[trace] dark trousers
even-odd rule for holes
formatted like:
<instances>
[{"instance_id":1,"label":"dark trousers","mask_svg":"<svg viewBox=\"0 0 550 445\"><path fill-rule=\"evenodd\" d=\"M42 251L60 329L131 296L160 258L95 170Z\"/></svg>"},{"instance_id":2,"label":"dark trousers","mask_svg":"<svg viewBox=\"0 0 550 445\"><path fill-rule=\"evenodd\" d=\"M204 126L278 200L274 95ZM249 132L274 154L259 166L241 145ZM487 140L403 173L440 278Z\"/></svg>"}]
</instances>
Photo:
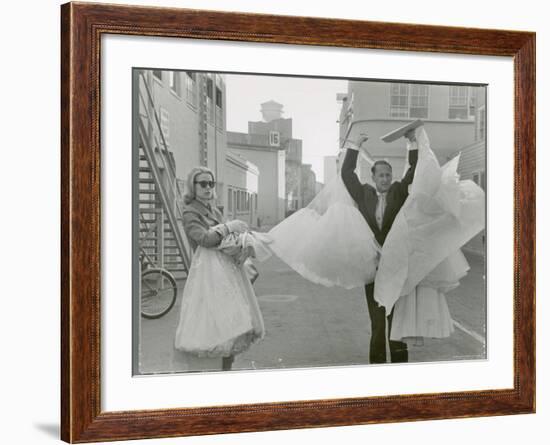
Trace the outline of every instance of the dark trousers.
<instances>
[{"instance_id":1,"label":"dark trousers","mask_svg":"<svg viewBox=\"0 0 550 445\"><path fill-rule=\"evenodd\" d=\"M386 317L386 313L385 308L377 303L374 298L374 282L365 286L365 290L368 309L371 320L371 335L369 359L370 363L386 363L386 319L388 323L388 333L391 332L391 327L393 311ZM407 345L405 342L389 340L389 346L391 358L391 362L396 363L408 362L408 356Z\"/></svg>"}]
</instances>

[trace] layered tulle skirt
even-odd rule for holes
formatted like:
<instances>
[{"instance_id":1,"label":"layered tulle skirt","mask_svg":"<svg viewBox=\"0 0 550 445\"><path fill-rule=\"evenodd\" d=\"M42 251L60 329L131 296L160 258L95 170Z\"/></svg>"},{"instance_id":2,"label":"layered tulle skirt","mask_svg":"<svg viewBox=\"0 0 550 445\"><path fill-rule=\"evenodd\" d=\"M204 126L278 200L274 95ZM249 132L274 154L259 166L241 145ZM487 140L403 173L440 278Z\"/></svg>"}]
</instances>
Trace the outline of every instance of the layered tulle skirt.
<instances>
[{"instance_id":1,"label":"layered tulle skirt","mask_svg":"<svg viewBox=\"0 0 550 445\"><path fill-rule=\"evenodd\" d=\"M175 349L199 357L225 357L242 352L265 335L264 323L254 291L243 267L236 264L232 257L216 249L198 247L194 255L182 298L179 323L175 334Z\"/></svg>"},{"instance_id":2,"label":"layered tulle skirt","mask_svg":"<svg viewBox=\"0 0 550 445\"><path fill-rule=\"evenodd\" d=\"M349 289L374 282L379 253L379 249L372 233L358 209L351 202L339 201L332 204L322 214L312 207L303 208L274 227L269 233L272 239L269 246L274 253L305 278L311 281L328 287L339 286ZM334 187L343 187L342 182L334 184Z\"/></svg>"},{"instance_id":3,"label":"layered tulle skirt","mask_svg":"<svg viewBox=\"0 0 550 445\"><path fill-rule=\"evenodd\" d=\"M450 336L454 330L454 326L448 306L445 295L442 291L436 288L418 285L412 292L398 299L393 309L393 318L390 336L390 340L400 340L410 337L419 337L442 338Z\"/></svg>"}]
</instances>

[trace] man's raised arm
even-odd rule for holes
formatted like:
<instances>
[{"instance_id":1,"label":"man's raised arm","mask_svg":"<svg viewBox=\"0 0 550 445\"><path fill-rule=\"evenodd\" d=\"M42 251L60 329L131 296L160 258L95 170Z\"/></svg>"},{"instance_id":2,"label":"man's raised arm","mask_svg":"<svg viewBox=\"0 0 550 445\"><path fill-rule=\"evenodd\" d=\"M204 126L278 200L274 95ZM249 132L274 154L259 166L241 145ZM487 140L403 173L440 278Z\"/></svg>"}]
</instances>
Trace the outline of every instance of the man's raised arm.
<instances>
[{"instance_id":1,"label":"man's raised arm","mask_svg":"<svg viewBox=\"0 0 550 445\"><path fill-rule=\"evenodd\" d=\"M346 148L346 152L341 169L341 177L349 193L356 202L359 203L363 200L363 186L360 182L355 172L355 170L359 153L359 147L353 141L346 141L344 148Z\"/></svg>"},{"instance_id":2,"label":"man's raised arm","mask_svg":"<svg viewBox=\"0 0 550 445\"><path fill-rule=\"evenodd\" d=\"M408 187L412 182L414 178L415 171L418 159L418 149L413 150L408 150L408 162L410 166L406 173L400 182L404 186L408 194Z\"/></svg>"}]
</instances>

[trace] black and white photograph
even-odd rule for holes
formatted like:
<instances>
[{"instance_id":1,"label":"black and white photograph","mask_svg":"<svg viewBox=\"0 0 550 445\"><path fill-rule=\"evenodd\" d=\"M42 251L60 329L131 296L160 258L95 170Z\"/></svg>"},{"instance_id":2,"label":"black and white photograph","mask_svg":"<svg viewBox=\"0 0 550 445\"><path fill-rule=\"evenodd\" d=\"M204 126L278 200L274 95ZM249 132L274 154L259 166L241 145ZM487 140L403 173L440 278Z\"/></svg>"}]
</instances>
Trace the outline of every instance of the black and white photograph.
<instances>
[{"instance_id":1,"label":"black and white photograph","mask_svg":"<svg viewBox=\"0 0 550 445\"><path fill-rule=\"evenodd\" d=\"M486 85L421 81L293 76L250 73L187 71L146 67L132 69L133 185L133 375L144 375L390 364L483 360L487 359L486 228Z\"/></svg>"},{"instance_id":2,"label":"black and white photograph","mask_svg":"<svg viewBox=\"0 0 550 445\"><path fill-rule=\"evenodd\" d=\"M550 360L549 297L550 232L544 229L550 217L549 132L543 131L549 119L550 28L544 2L496 3L463 0L458 6L432 0L379 2L336 1L164 0L34 0L6 3L3 37L4 180L6 296L18 296L28 309L3 318L4 444L103 443L132 440L138 445L380 444L465 445L490 439L499 445L544 444L550 422Z\"/></svg>"}]
</instances>

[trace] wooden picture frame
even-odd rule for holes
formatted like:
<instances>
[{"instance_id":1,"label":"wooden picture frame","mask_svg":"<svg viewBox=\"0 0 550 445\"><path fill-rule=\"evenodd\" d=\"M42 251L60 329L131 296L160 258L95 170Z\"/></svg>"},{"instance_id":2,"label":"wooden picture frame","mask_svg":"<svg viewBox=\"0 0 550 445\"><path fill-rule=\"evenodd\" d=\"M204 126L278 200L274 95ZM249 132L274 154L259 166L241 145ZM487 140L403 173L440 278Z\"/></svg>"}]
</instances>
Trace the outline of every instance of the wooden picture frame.
<instances>
[{"instance_id":1,"label":"wooden picture frame","mask_svg":"<svg viewBox=\"0 0 550 445\"><path fill-rule=\"evenodd\" d=\"M61 204L61 354L61 438L70 443L300 428L528 413L535 412L535 33L283 16L99 4L69 3L61 6L61 94ZM515 85L514 260L514 386L508 389L324 400L118 412L102 412L100 400L100 314L100 201L100 78L101 36L105 34L178 37L202 39L450 53L512 57L514 61Z\"/></svg>"}]
</instances>

